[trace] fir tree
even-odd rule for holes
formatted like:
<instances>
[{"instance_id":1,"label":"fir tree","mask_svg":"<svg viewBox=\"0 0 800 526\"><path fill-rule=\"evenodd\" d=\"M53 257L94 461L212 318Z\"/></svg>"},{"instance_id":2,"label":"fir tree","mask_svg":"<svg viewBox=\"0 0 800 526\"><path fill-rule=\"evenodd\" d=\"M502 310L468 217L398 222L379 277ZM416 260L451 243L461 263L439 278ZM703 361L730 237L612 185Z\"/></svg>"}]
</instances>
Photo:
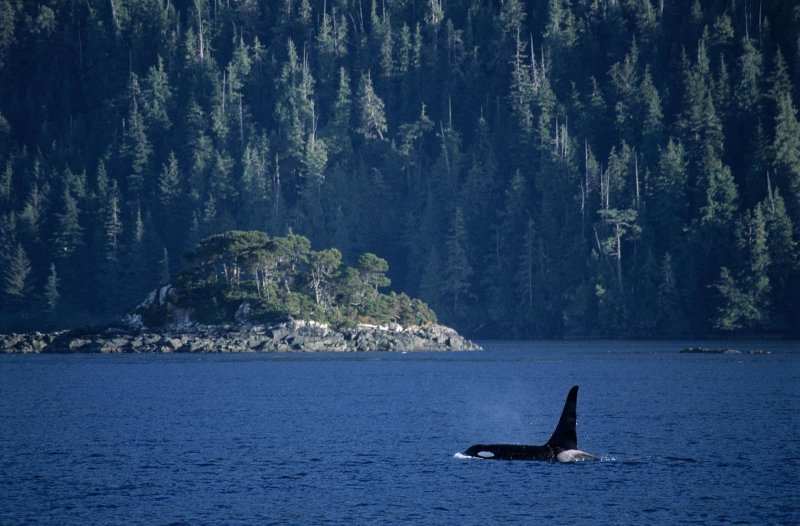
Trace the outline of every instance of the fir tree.
<instances>
[{"instance_id":1,"label":"fir tree","mask_svg":"<svg viewBox=\"0 0 800 526\"><path fill-rule=\"evenodd\" d=\"M164 206L170 206L178 199L181 194L180 182L181 181L178 169L178 163L174 152L170 152L167 162L162 167L158 182L159 195L159 199Z\"/></svg>"},{"instance_id":2,"label":"fir tree","mask_svg":"<svg viewBox=\"0 0 800 526\"><path fill-rule=\"evenodd\" d=\"M31 274L32 270L31 263L27 253L21 243L18 243L13 253L7 262L4 271L4 292L10 300L18 304L27 299L32 287Z\"/></svg>"},{"instance_id":3,"label":"fir tree","mask_svg":"<svg viewBox=\"0 0 800 526\"><path fill-rule=\"evenodd\" d=\"M685 151L681 143L670 139L666 148L661 152L658 168L652 182L648 199L649 205L646 211L649 225L652 230L653 242L655 246L667 251L678 250L683 231L683 226L687 218L688 209L685 197L687 160Z\"/></svg>"},{"instance_id":4,"label":"fir tree","mask_svg":"<svg viewBox=\"0 0 800 526\"><path fill-rule=\"evenodd\" d=\"M350 124L352 109L352 105L350 83L350 79L346 70L343 66L339 71L339 81L335 100L333 104L333 113L330 124L326 132L327 142L329 146L329 151L335 155L348 150Z\"/></svg>"},{"instance_id":5,"label":"fir tree","mask_svg":"<svg viewBox=\"0 0 800 526\"><path fill-rule=\"evenodd\" d=\"M56 272L56 268L54 263L51 263L48 276L43 289L42 294L44 302L45 311L52 313L57 309L61 296L59 290L59 279Z\"/></svg>"},{"instance_id":6,"label":"fir tree","mask_svg":"<svg viewBox=\"0 0 800 526\"><path fill-rule=\"evenodd\" d=\"M149 127L155 127L163 131L168 130L172 124L169 115L172 98L172 93L168 76L164 69L164 63L161 57L158 57L157 64L149 68L142 90L143 99L142 108L142 114Z\"/></svg>"},{"instance_id":7,"label":"fir tree","mask_svg":"<svg viewBox=\"0 0 800 526\"><path fill-rule=\"evenodd\" d=\"M472 275L473 271L467 257L466 247L467 235L462 212L460 208L456 208L445 243L446 263L446 273L444 287L448 294L452 299L452 314L458 316L462 307L459 302L469 295L470 284L469 280Z\"/></svg>"},{"instance_id":8,"label":"fir tree","mask_svg":"<svg viewBox=\"0 0 800 526\"><path fill-rule=\"evenodd\" d=\"M120 154L127 163L128 174L127 179L127 193L132 199L136 199L143 188L152 150L151 144L147 136L144 119L139 109L138 97L141 93L136 75L132 74L131 78L130 93L131 99L128 117L125 124L126 133Z\"/></svg>"},{"instance_id":9,"label":"fir tree","mask_svg":"<svg viewBox=\"0 0 800 526\"><path fill-rule=\"evenodd\" d=\"M385 133L388 131L384 109L384 102L375 94L369 72L366 76L362 74L357 95L359 116L359 122L356 131L367 139L372 139L377 138L383 141Z\"/></svg>"},{"instance_id":10,"label":"fir tree","mask_svg":"<svg viewBox=\"0 0 800 526\"><path fill-rule=\"evenodd\" d=\"M69 188L65 188L62 194L61 203L61 211L56 214L57 226L52 240L54 253L55 257L62 259L67 259L71 257L82 243L83 229L79 223L79 212L77 202L72 196Z\"/></svg>"},{"instance_id":11,"label":"fir tree","mask_svg":"<svg viewBox=\"0 0 800 526\"><path fill-rule=\"evenodd\" d=\"M536 88L530 67L526 62L525 50L526 44L517 33L516 42L516 51L512 63L513 67L510 88L509 102L516 126L518 135L523 144L530 143L533 129L533 115L531 106Z\"/></svg>"},{"instance_id":12,"label":"fir tree","mask_svg":"<svg viewBox=\"0 0 800 526\"><path fill-rule=\"evenodd\" d=\"M778 111L775 126L775 134L772 146L774 158L774 170L779 176L781 181L786 181L792 192L793 199L790 209L794 212L795 222L800 221L800 122L797 118L797 112L789 93L784 93L779 96L777 103Z\"/></svg>"}]
</instances>

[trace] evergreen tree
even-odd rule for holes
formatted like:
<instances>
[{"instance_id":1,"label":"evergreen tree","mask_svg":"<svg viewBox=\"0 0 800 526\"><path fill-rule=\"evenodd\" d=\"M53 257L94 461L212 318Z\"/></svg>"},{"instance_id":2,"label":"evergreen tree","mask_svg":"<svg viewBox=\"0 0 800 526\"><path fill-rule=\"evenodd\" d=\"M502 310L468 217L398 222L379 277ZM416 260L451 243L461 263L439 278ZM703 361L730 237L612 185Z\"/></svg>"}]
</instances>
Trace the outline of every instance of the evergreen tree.
<instances>
[{"instance_id":1,"label":"evergreen tree","mask_svg":"<svg viewBox=\"0 0 800 526\"><path fill-rule=\"evenodd\" d=\"M727 267L721 267L720 274L718 281L714 285L721 300L714 323L714 327L726 331L733 331L742 328L742 318L751 318L750 313L754 310L749 298L739 287Z\"/></svg>"},{"instance_id":2,"label":"evergreen tree","mask_svg":"<svg viewBox=\"0 0 800 526\"><path fill-rule=\"evenodd\" d=\"M466 249L467 234L463 214L460 208L456 208L445 243L446 261L446 274L444 284L445 290L452 299L452 314L458 317L463 307L459 302L469 295L470 284L469 280L472 275L473 271L468 259Z\"/></svg>"},{"instance_id":3,"label":"evergreen tree","mask_svg":"<svg viewBox=\"0 0 800 526\"><path fill-rule=\"evenodd\" d=\"M575 18L572 8L572 3L567 0L550 0L548 9L549 17L545 32L545 36L549 39L557 52L566 54L577 44L577 31Z\"/></svg>"},{"instance_id":4,"label":"evergreen tree","mask_svg":"<svg viewBox=\"0 0 800 526\"><path fill-rule=\"evenodd\" d=\"M658 318L657 323L661 334L665 335L684 334L687 328L685 317L681 305L681 300L677 282L674 273L671 255L666 253L662 262L660 270L661 277L661 281L658 286L657 295Z\"/></svg>"},{"instance_id":5,"label":"evergreen tree","mask_svg":"<svg viewBox=\"0 0 800 526\"><path fill-rule=\"evenodd\" d=\"M171 206L180 197L182 190L180 187L181 180L178 170L178 163L174 152L170 152L167 162L162 166L162 170L158 181L159 199L165 207Z\"/></svg>"},{"instance_id":6,"label":"evergreen tree","mask_svg":"<svg viewBox=\"0 0 800 526\"><path fill-rule=\"evenodd\" d=\"M46 311L52 313L58 308L60 298L59 285L59 279L56 272L56 268L54 263L51 263L49 273L42 292L44 303L44 307Z\"/></svg>"},{"instance_id":7,"label":"evergreen tree","mask_svg":"<svg viewBox=\"0 0 800 526\"><path fill-rule=\"evenodd\" d=\"M534 312L534 306L536 290L537 258L537 233L532 219L529 219L523 240L522 250L516 280L519 285L519 295L527 309L528 316L532 319Z\"/></svg>"},{"instance_id":8,"label":"evergreen tree","mask_svg":"<svg viewBox=\"0 0 800 526\"><path fill-rule=\"evenodd\" d=\"M308 135L302 162L304 170L306 196L310 196L315 205L315 209L318 214L321 205L321 190L325 177L325 171L328 160L328 151L327 146L324 140L315 136L317 135L313 132Z\"/></svg>"},{"instance_id":9,"label":"evergreen tree","mask_svg":"<svg viewBox=\"0 0 800 526\"><path fill-rule=\"evenodd\" d=\"M19 223L18 229L26 239L36 242L40 239L40 225L44 208L44 198L40 192L38 184L34 183L31 187L29 192L23 204L23 208L18 217Z\"/></svg>"},{"instance_id":10,"label":"evergreen tree","mask_svg":"<svg viewBox=\"0 0 800 526\"><path fill-rule=\"evenodd\" d=\"M17 304L21 303L27 299L32 289L31 262L27 253L21 243L18 243L13 253L7 262L4 271L4 286L3 290L9 300Z\"/></svg>"},{"instance_id":11,"label":"evergreen tree","mask_svg":"<svg viewBox=\"0 0 800 526\"><path fill-rule=\"evenodd\" d=\"M443 293L441 285L444 279L443 274L443 264L438 248L434 245L425 255L425 262L421 272L420 280L418 290L419 296L436 310L439 310L440 304L442 300ZM449 302L446 297L443 302L446 309Z\"/></svg>"},{"instance_id":12,"label":"evergreen tree","mask_svg":"<svg viewBox=\"0 0 800 526\"><path fill-rule=\"evenodd\" d=\"M130 105L128 117L125 123L125 135L120 154L127 164L126 168L129 172L127 179L127 194L132 199L136 199L143 188L152 151L152 146L146 134L146 129L144 119L139 109L138 97L140 96L140 90L136 74L131 74L130 89Z\"/></svg>"},{"instance_id":13,"label":"evergreen tree","mask_svg":"<svg viewBox=\"0 0 800 526\"><path fill-rule=\"evenodd\" d=\"M118 260L119 246L119 237L122 232L122 225L117 197L113 192L109 199L108 203L103 212L103 221L104 239L103 248L104 260L108 263L116 264Z\"/></svg>"},{"instance_id":14,"label":"evergreen tree","mask_svg":"<svg viewBox=\"0 0 800 526\"><path fill-rule=\"evenodd\" d=\"M386 287L391 284L390 279L385 275L388 271L389 266L387 261L371 253L365 253L360 256L356 267L358 271L360 278L365 286L372 289L376 295L379 288Z\"/></svg>"},{"instance_id":15,"label":"evergreen tree","mask_svg":"<svg viewBox=\"0 0 800 526\"><path fill-rule=\"evenodd\" d=\"M329 146L329 151L335 155L348 150L350 124L352 107L350 83L350 79L346 70L343 66L339 71L339 82L335 100L333 106L333 115L326 135Z\"/></svg>"},{"instance_id":16,"label":"evergreen tree","mask_svg":"<svg viewBox=\"0 0 800 526\"><path fill-rule=\"evenodd\" d=\"M737 209L738 190L729 167L725 166L712 152L707 151L708 162L707 166L706 197L705 203L700 209L703 223L718 227L723 227L730 224Z\"/></svg>"},{"instance_id":17,"label":"evergreen tree","mask_svg":"<svg viewBox=\"0 0 800 526\"><path fill-rule=\"evenodd\" d=\"M793 198L790 207L796 222L800 221L800 122L797 118L797 112L789 93L784 93L778 96L777 106L778 110L775 126L775 133L772 147L774 158L774 170L779 175L781 182L785 181L791 190Z\"/></svg>"},{"instance_id":18,"label":"evergreen tree","mask_svg":"<svg viewBox=\"0 0 800 526\"><path fill-rule=\"evenodd\" d=\"M242 174L239 184L238 194L241 198L242 202L240 217L243 223L251 228L267 225L270 214L270 205L273 197L272 178L270 172L270 159L271 155L268 140L262 135L245 147L242 160Z\"/></svg>"},{"instance_id":19,"label":"evergreen tree","mask_svg":"<svg viewBox=\"0 0 800 526\"><path fill-rule=\"evenodd\" d=\"M305 128L304 123L304 102L302 98L303 93L301 89L302 74L303 68L297 53L296 47L292 39L288 39L287 48L287 58L281 70L280 76L277 80L278 96L275 106L275 113L282 139L285 143L285 147L289 156L299 157L304 145Z\"/></svg>"},{"instance_id":20,"label":"evergreen tree","mask_svg":"<svg viewBox=\"0 0 800 526\"><path fill-rule=\"evenodd\" d=\"M641 130L643 150L647 160L654 163L658 157L658 149L663 143L663 137L664 131L662 104L658 89L655 87L649 66L645 71L639 90L641 113L644 117ZM649 4L649 0L644 1Z\"/></svg>"},{"instance_id":21,"label":"evergreen tree","mask_svg":"<svg viewBox=\"0 0 800 526\"><path fill-rule=\"evenodd\" d=\"M614 64L610 69L608 73L617 94L618 99L615 108L617 129L623 138L630 143L633 139L635 122L633 114L636 108L639 95L638 90L640 84L639 75L639 52L637 44L633 39L629 50L623 60Z\"/></svg>"},{"instance_id":22,"label":"evergreen tree","mask_svg":"<svg viewBox=\"0 0 800 526\"><path fill-rule=\"evenodd\" d=\"M356 131L367 139L372 139L377 138L383 141L385 133L388 131L384 109L384 102L375 94L369 72L366 76L362 74L357 95L359 116L359 121Z\"/></svg>"},{"instance_id":23,"label":"evergreen tree","mask_svg":"<svg viewBox=\"0 0 800 526\"><path fill-rule=\"evenodd\" d=\"M334 248L311 253L309 258L310 276L315 301L317 305L330 305L333 299L330 287L330 282L335 276L341 264L342 255L340 251Z\"/></svg>"},{"instance_id":24,"label":"evergreen tree","mask_svg":"<svg viewBox=\"0 0 800 526\"><path fill-rule=\"evenodd\" d=\"M11 194L13 177L13 169L10 161L8 161L2 174L0 174L0 206L6 207L11 198Z\"/></svg>"},{"instance_id":25,"label":"evergreen tree","mask_svg":"<svg viewBox=\"0 0 800 526\"><path fill-rule=\"evenodd\" d=\"M670 139L666 148L661 152L658 169L653 179L648 198L649 205L646 211L649 226L652 230L652 241L655 246L664 251L671 251L680 248L683 231L683 226L687 219L688 208L685 197L687 160L685 151L681 143Z\"/></svg>"},{"instance_id":26,"label":"evergreen tree","mask_svg":"<svg viewBox=\"0 0 800 526\"><path fill-rule=\"evenodd\" d=\"M512 61L513 66L510 87L509 103L516 127L516 131L523 148L525 144L531 144L533 129L533 114L531 106L536 88L535 79L529 65L526 62L525 50L526 44L520 37L518 32L516 39L516 52Z\"/></svg>"},{"instance_id":27,"label":"evergreen tree","mask_svg":"<svg viewBox=\"0 0 800 526\"><path fill-rule=\"evenodd\" d=\"M170 85L168 76L164 68L164 63L161 57L158 57L157 64L149 68L142 90L143 99L142 108L142 114L149 127L160 129L162 133L170 128L172 124L169 115L172 98L172 91Z\"/></svg>"},{"instance_id":28,"label":"evergreen tree","mask_svg":"<svg viewBox=\"0 0 800 526\"><path fill-rule=\"evenodd\" d=\"M61 211L56 214L56 226L52 241L54 254L56 258L63 259L67 259L71 257L82 243L83 229L79 223L79 209L76 201L72 196L69 188L64 188L61 201Z\"/></svg>"},{"instance_id":29,"label":"evergreen tree","mask_svg":"<svg viewBox=\"0 0 800 526\"><path fill-rule=\"evenodd\" d=\"M734 92L735 101L741 117L751 117L757 111L757 107L761 98L762 58L760 53L755 47L750 39L745 38L742 42L742 53L739 59L738 67L739 75Z\"/></svg>"},{"instance_id":30,"label":"evergreen tree","mask_svg":"<svg viewBox=\"0 0 800 526\"><path fill-rule=\"evenodd\" d=\"M773 192L771 188L763 204L767 233L767 245L770 263L767 275L773 291L772 302L774 308L771 323L772 327L780 331L790 331L793 324L798 321L800 290L800 264L793 226L788 214L782 197L777 189Z\"/></svg>"},{"instance_id":31,"label":"evergreen tree","mask_svg":"<svg viewBox=\"0 0 800 526\"><path fill-rule=\"evenodd\" d=\"M743 261L737 277L728 268L722 267L719 279L715 285L721 300L715 322L715 327L727 331L741 329L762 328L768 319L770 283L768 275L769 259L766 224L761 205L757 205L753 212L747 211L743 219L738 222L736 232L736 246Z\"/></svg>"},{"instance_id":32,"label":"evergreen tree","mask_svg":"<svg viewBox=\"0 0 800 526\"><path fill-rule=\"evenodd\" d=\"M509 39L516 38L519 42L519 35L521 34L526 15L523 3L518 0L509 0L502 3L499 18L500 26Z\"/></svg>"}]
</instances>

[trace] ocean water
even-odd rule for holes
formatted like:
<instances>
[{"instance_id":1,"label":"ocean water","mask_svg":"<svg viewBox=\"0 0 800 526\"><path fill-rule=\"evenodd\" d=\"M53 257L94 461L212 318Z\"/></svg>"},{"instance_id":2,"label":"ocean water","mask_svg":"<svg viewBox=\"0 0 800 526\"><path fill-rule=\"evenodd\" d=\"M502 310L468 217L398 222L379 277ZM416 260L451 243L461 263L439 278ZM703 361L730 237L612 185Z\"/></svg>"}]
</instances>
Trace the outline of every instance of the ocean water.
<instances>
[{"instance_id":1,"label":"ocean water","mask_svg":"<svg viewBox=\"0 0 800 526\"><path fill-rule=\"evenodd\" d=\"M690 355L677 353L687 342L606 342L483 342L484 352L444 353L0 356L0 524L477 524L800 524L800 347L796 342L746 343L703 342L705 346L770 349L767 355ZM567 464L459 459L456 453L475 443L508 442L544 444L557 421L567 392L572 384L578 384L578 446L601 457L602 461Z\"/></svg>"}]
</instances>

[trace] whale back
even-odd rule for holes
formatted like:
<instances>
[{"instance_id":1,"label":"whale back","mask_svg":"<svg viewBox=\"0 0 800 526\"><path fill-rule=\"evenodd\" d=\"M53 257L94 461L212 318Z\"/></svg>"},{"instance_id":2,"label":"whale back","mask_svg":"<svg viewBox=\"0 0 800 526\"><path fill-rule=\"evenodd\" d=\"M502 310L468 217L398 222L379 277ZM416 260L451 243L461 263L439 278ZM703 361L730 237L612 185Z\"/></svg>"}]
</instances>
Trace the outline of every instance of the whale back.
<instances>
[{"instance_id":1,"label":"whale back","mask_svg":"<svg viewBox=\"0 0 800 526\"><path fill-rule=\"evenodd\" d=\"M577 444L576 421L577 421L576 414L578 386L576 385L571 388L568 394L558 423L552 435L547 443L547 446L563 450L573 450L578 448Z\"/></svg>"}]
</instances>

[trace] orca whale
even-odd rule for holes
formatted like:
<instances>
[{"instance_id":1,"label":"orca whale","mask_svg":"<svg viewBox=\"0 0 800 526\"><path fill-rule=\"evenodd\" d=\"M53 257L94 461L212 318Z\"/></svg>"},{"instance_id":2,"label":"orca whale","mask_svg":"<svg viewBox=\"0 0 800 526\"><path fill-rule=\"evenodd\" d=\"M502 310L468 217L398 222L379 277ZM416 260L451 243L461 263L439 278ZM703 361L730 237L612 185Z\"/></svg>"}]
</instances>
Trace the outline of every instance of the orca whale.
<instances>
[{"instance_id":1,"label":"orca whale","mask_svg":"<svg viewBox=\"0 0 800 526\"><path fill-rule=\"evenodd\" d=\"M576 413L578 385L571 388L568 394L558 423L550 439L543 445L495 444L478 444L470 446L462 455L489 460L532 460L567 462L572 462L584 460L594 460L598 458L577 448Z\"/></svg>"}]
</instances>

